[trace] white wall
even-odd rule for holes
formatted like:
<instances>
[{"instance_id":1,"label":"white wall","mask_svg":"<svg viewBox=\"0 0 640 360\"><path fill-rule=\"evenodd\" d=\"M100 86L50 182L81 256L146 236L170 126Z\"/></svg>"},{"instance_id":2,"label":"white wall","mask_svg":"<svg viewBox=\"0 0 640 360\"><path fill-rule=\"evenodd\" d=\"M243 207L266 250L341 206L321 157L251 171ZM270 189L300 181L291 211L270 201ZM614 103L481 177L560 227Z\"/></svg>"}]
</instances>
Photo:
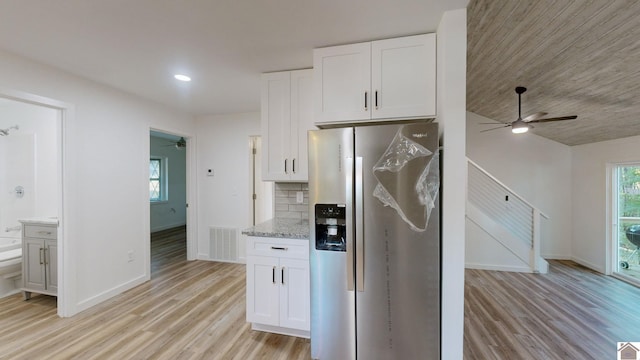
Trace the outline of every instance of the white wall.
<instances>
[{"instance_id":1,"label":"white wall","mask_svg":"<svg viewBox=\"0 0 640 360\"><path fill-rule=\"evenodd\" d=\"M610 189L607 180L607 163L640 162L640 136L626 138L572 147L573 224L572 258L577 262L601 272L607 272L607 254L609 254L607 240L607 224L609 220L607 212Z\"/></svg>"},{"instance_id":2,"label":"white wall","mask_svg":"<svg viewBox=\"0 0 640 360\"><path fill-rule=\"evenodd\" d=\"M466 159L465 155L466 93L466 8L447 12L443 15L437 31L437 61L438 65L437 108L437 121L441 124L442 134L443 158L441 190L442 198L442 288L441 359L463 360L464 304L464 283L465 219Z\"/></svg>"},{"instance_id":3,"label":"white wall","mask_svg":"<svg viewBox=\"0 0 640 360\"><path fill-rule=\"evenodd\" d=\"M550 219L543 222L543 237L541 241L541 253L543 258L571 259L572 217L572 200L571 148L567 146L531 133L514 135L508 128L480 133L492 125L479 125L480 122L496 122L468 111L467 116L467 156L507 186L550 217ZM486 247L489 243L482 241L483 235L477 231L467 232L467 262L480 263L479 256L486 252ZM488 261L485 257L482 261Z\"/></svg>"},{"instance_id":4,"label":"white wall","mask_svg":"<svg viewBox=\"0 0 640 360\"><path fill-rule=\"evenodd\" d=\"M151 232L163 230L186 224L187 219L186 214L186 149L178 149L170 144L171 140L152 136L150 138L150 152L151 156L157 156L166 161L167 181L168 186L167 190L168 198L164 201L150 203L150 228Z\"/></svg>"},{"instance_id":5,"label":"white wall","mask_svg":"<svg viewBox=\"0 0 640 360\"><path fill-rule=\"evenodd\" d=\"M64 131L64 212L62 220L66 261L70 265L64 275L65 299L63 314L70 315L91 306L138 284L149 278L149 219L148 186L149 129L180 129L182 133L193 134L194 122L187 114L176 112L162 106L6 52L0 52L0 88L24 92L71 104L74 112L66 121ZM129 251L134 251L134 262L127 261Z\"/></svg>"},{"instance_id":6,"label":"white wall","mask_svg":"<svg viewBox=\"0 0 640 360\"><path fill-rule=\"evenodd\" d=\"M245 113L199 117L196 122L197 134L197 179L198 195L201 200L198 204L198 259L209 259L209 227L236 228L240 230L251 226L250 176L250 136L260 134L260 112ZM244 259L244 248L241 241L240 257ZM207 176L207 169L213 169L214 176Z\"/></svg>"}]
</instances>

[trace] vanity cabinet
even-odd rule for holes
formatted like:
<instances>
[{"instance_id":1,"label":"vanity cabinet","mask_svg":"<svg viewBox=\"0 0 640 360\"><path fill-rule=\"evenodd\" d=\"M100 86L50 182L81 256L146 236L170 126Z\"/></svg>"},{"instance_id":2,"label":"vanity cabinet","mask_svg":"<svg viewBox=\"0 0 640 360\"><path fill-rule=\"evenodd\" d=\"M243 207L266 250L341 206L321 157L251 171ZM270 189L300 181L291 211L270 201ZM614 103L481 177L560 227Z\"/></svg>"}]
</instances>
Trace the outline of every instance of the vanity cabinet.
<instances>
[{"instance_id":1,"label":"vanity cabinet","mask_svg":"<svg viewBox=\"0 0 640 360\"><path fill-rule=\"evenodd\" d=\"M434 33L413 36L331 47L314 49L314 90L315 124L320 127L333 124L375 121L383 119L407 119L436 117L436 37Z\"/></svg>"},{"instance_id":2,"label":"vanity cabinet","mask_svg":"<svg viewBox=\"0 0 640 360\"><path fill-rule=\"evenodd\" d=\"M308 240L296 239L252 237L247 237L247 244L246 313L247 321L252 323L252 329L301 337L309 338L310 324L310 292L309 273Z\"/></svg>"},{"instance_id":3,"label":"vanity cabinet","mask_svg":"<svg viewBox=\"0 0 640 360\"><path fill-rule=\"evenodd\" d=\"M308 182L307 137L308 130L315 129L313 118L313 98L312 91L313 83L312 79L313 73L312 69L267 73L262 75L261 96L261 132L263 144L262 169L263 180L272 181L282 181Z\"/></svg>"},{"instance_id":4,"label":"vanity cabinet","mask_svg":"<svg viewBox=\"0 0 640 360\"><path fill-rule=\"evenodd\" d=\"M23 223L22 228L23 259L22 264L23 292L25 301L30 299L32 292L55 296L57 296L58 275L57 272L58 265L57 256L57 225Z\"/></svg>"}]
</instances>

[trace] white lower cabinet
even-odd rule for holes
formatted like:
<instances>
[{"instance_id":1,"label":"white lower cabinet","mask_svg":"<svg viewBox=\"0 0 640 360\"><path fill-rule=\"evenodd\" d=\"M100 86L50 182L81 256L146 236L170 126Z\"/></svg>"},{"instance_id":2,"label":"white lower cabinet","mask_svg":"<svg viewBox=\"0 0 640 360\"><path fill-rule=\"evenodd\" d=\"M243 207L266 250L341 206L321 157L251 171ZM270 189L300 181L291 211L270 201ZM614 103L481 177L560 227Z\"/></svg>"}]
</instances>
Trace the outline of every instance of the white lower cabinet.
<instances>
[{"instance_id":1,"label":"white lower cabinet","mask_svg":"<svg viewBox=\"0 0 640 360\"><path fill-rule=\"evenodd\" d=\"M310 329L310 296L309 275L308 240L275 238L247 237L247 264L246 308L247 321L252 323L252 329L308 338Z\"/></svg>"}]
</instances>

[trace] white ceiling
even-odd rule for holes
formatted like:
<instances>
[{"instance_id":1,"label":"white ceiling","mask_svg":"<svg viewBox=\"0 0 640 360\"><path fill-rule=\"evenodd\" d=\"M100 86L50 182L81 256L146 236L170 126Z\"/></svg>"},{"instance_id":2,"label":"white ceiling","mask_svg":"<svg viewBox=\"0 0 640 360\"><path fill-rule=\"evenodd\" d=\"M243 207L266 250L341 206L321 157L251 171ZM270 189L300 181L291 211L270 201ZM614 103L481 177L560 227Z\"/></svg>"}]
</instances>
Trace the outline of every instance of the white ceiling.
<instances>
[{"instance_id":1,"label":"white ceiling","mask_svg":"<svg viewBox=\"0 0 640 360\"><path fill-rule=\"evenodd\" d=\"M22 0L3 1L0 7L0 48L81 76L196 115L259 111L260 84L259 75L264 72L312 67L312 48L429 32L434 32L444 11L466 7L468 0L273 0L269 1L215 0L187 0L179 1L157 0L61 0L55 1ZM173 79L174 73L185 73L194 79L189 83L180 83Z\"/></svg>"}]
</instances>

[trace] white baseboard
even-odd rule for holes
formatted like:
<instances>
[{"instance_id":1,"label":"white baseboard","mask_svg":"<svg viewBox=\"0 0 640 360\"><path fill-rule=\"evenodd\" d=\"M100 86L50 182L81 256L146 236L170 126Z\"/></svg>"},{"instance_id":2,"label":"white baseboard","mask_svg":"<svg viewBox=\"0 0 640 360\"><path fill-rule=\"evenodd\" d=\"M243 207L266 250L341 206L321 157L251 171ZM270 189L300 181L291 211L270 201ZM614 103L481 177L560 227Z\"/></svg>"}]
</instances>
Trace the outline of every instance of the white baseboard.
<instances>
[{"instance_id":1,"label":"white baseboard","mask_svg":"<svg viewBox=\"0 0 640 360\"><path fill-rule=\"evenodd\" d=\"M569 255L551 254L541 254L541 257L545 259L556 260L571 260L571 256Z\"/></svg>"},{"instance_id":2,"label":"white baseboard","mask_svg":"<svg viewBox=\"0 0 640 360\"><path fill-rule=\"evenodd\" d=\"M78 302L72 314L68 316L72 316L76 314L94 306L115 296L120 294L141 284L149 280L149 276L143 275L139 277L120 285L94 296L82 301Z\"/></svg>"},{"instance_id":3,"label":"white baseboard","mask_svg":"<svg viewBox=\"0 0 640 360\"><path fill-rule=\"evenodd\" d=\"M488 270L498 271L517 272L532 273L531 269L527 267L523 266L507 266L495 265L485 264L469 263L465 263L465 268L471 269Z\"/></svg>"},{"instance_id":4,"label":"white baseboard","mask_svg":"<svg viewBox=\"0 0 640 360\"><path fill-rule=\"evenodd\" d=\"M597 265L585 260L578 257L573 256L569 259L581 265L603 274L605 274L605 269L600 266Z\"/></svg>"},{"instance_id":5,"label":"white baseboard","mask_svg":"<svg viewBox=\"0 0 640 360\"><path fill-rule=\"evenodd\" d=\"M166 230L177 227L182 226L186 226L186 222L182 222L180 223L168 224L164 224L161 226L157 226L153 228L150 229L150 232L156 232Z\"/></svg>"},{"instance_id":6,"label":"white baseboard","mask_svg":"<svg viewBox=\"0 0 640 360\"><path fill-rule=\"evenodd\" d=\"M212 259L208 257L208 254L198 254L197 259L198 260L208 261L212 262L216 262L233 263L244 264L246 263L246 259L244 258L238 259L238 261L232 261L216 259Z\"/></svg>"},{"instance_id":7,"label":"white baseboard","mask_svg":"<svg viewBox=\"0 0 640 360\"><path fill-rule=\"evenodd\" d=\"M267 332L281 334L285 335L298 337L310 339L310 331L306 331L297 329L286 328L282 327L268 325L253 323L251 325L252 330L262 331Z\"/></svg>"}]
</instances>

